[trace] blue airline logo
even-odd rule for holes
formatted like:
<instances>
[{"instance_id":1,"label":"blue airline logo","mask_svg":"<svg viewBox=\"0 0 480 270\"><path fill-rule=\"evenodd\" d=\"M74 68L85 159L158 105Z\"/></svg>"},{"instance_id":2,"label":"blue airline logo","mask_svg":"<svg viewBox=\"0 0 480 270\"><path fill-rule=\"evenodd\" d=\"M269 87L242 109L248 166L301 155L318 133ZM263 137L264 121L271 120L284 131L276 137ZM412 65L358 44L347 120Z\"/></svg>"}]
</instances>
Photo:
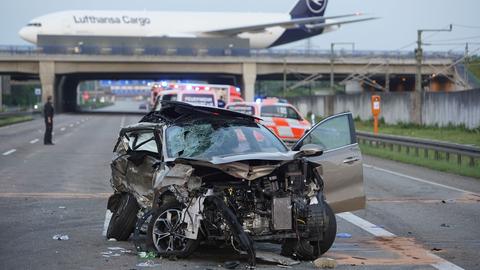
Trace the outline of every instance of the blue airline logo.
<instances>
[{"instance_id":1,"label":"blue airline logo","mask_svg":"<svg viewBox=\"0 0 480 270\"><path fill-rule=\"evenodd\" d=\"M309 10L313 13L320 13L324 11L327 5L328 0L306 0L307 5Z\"/></svg>"}]
</instances>

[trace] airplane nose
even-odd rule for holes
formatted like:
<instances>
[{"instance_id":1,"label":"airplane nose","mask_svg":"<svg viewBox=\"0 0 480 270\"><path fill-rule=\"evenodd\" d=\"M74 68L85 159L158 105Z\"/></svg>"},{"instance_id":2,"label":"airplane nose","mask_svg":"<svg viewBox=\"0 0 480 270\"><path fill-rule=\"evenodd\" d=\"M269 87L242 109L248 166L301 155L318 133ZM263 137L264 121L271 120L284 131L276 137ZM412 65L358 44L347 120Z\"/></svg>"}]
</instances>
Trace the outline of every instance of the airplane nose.
<instances>
[{"instance_id":1,"label":"airplane nose","mask_svg":"<svg viewBox=\"0 0 480 270\"><path fill-rule=\"evenodd\" d=\"M19 34L21 38L28 42L35 43L36 43L36 38L37 36L35 30L30 27L24 27L20 29Z\"/></svg>"}]
</instances>

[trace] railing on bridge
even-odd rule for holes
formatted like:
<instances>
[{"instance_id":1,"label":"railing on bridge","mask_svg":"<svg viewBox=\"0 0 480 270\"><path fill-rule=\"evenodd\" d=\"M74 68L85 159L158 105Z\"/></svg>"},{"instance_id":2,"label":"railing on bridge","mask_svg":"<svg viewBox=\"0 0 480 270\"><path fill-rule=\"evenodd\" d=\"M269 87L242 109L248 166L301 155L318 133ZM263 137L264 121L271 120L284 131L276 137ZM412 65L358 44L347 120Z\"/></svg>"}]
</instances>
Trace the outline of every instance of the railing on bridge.
<instances>
[{"instance_id":1,"label":"railing on bridge","mask_svg":"<svg viewBox=\"0 0 480 270\"><path fill-rule=\"evenodd\" d=\"M0 45L0 54L7 55L109 55L132 56L136 55L159 56L242 56L257 57L261 56L265 57L319 57L330 58L332 53L328 50L312 50L278 49L240 49L236 48L222 49L173 48L150 47L140 48L121 46L112 47L90 46L79 46L75 47L59 46L41 46L37 47L33 46ZM362 58L379 58L402 59L415 59L414 51L357 51L341 50L335 52L335 57ZM456 52L425 52L425 59L458 59L463 55Z\"/></svg>"}]
</instances>

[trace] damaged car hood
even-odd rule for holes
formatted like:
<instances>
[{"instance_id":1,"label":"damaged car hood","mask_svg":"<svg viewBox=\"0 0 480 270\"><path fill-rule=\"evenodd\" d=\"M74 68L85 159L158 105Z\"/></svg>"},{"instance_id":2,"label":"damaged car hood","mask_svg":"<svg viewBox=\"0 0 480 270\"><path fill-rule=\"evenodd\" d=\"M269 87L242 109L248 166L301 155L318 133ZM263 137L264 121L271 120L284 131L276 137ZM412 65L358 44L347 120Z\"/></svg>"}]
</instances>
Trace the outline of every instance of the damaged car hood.
<instances>
[{"instance_id":1,"label":"damaged car hood","mask_svg":"<svg viewBox=\"0 0 480 270\"><path fill-rule=\"evenodd\" d=\"M268 175L281 166L294 160L295 156L298 152L291 151L283 153L279 152L275 153L260 153L220 157L216 156L208 160L177 158L173 163L186 164L194 166L200 166L218 169L234 177L251 181Z\"/></svg>"}]
</instances>

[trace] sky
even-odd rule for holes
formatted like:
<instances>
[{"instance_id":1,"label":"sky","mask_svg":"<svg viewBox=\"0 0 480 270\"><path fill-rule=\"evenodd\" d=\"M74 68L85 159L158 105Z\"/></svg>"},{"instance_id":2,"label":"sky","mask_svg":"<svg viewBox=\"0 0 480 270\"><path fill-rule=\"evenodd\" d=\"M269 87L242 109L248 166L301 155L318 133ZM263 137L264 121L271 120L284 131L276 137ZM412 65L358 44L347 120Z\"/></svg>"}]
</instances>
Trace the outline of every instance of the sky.
<instances>
[{"instance_id":1,"label":"sky","mask_svg":"<svg viewBox=\"0 0 480 270\"><path fill-rule=\"evenodd\" d=\"M471 53L480 54L480 20L478 14L480 7L480 0L330 0L325 15L329 16L361 12L380 18L379 20L343 26L339 31L315 37L311 42L311 48L328 50L332 42L354 42L356 50L375 50L384 51L399 50L410 51L414 49L417 36L417 29L431 29L448 28L449 23L455 25L452 33L424 33L425 43L430 43L424 50L437 51L464 51L466 41L470 43ZM263 12L288 13L298 0L244 0L240 1L224 0L109 0L83 0L79 1L61 0L2 0L0 7L0 45L29 45L18 36L19 29L33 18L57 11L77 9L100 10L145 10L178 11ZM307 46L305 40L280 47L288 49L305 49Z\"/></svg>"}]
</instances>

